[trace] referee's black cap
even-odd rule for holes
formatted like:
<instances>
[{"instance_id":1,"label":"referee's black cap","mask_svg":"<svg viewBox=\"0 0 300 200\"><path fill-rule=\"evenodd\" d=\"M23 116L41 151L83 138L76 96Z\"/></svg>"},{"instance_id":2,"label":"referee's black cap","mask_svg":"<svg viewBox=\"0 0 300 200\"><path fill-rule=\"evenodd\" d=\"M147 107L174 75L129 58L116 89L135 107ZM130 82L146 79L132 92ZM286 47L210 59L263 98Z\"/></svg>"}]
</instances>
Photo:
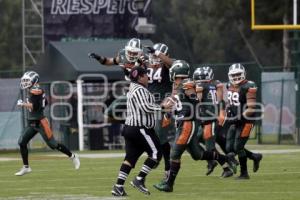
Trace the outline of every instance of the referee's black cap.
<instances>
[{"instance_id":1,"label":"referee's black cap","mask_svg":"<svg viewBox=\"0 0 300 200\"><path fill-rule=\"evenodd\" d=\"M147 70L143 67L141 66L137 66L135 67L134 67L131 69L129 77L131 81L137 81L139 77L145 75L143 74L147 74Z\"/></svg>"}]
</instances>

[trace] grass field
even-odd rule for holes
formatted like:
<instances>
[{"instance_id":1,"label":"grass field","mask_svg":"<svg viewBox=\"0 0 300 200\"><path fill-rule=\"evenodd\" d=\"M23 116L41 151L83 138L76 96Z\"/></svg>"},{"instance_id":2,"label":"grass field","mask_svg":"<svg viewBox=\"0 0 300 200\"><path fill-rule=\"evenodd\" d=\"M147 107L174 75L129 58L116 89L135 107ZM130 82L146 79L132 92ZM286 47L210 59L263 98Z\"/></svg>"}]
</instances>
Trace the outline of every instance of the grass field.
<instances>
[{"instance_id":1,"label":"grass field","mask_svg":"<svg viewBox=\"0 0 300 200\"><path fill-rule=\"evenodd\" d=\"M287 153L275 152L269 151L273 149L280 150L292 149L300 151L300 147L294 146L257 146L251 145L249 149L261 150L265 153L259 172L252 174L252 161L248 161L249 168L251 179L246 181L238 181L233 178L225 179L218 178L222 171L218 168L210 177L205 176L206 167L206 163L201 161L196 162L191 159L189 155L184 155L182 167L177 179L173 193L163 193L156 190L151 186L159 181L162 176L163 170L163 163L148 176L146 184L151 192L151 196L145 196L130 186L129 182L138 172L142 162L139 162L136 168L132 172L126 183L125 187L126 191L129 195L126 199L133 199L142 200L144 199L167 200L187 199L192 200L196 199L207 200L269 200L296 200L300 199L300 152ZM70 160L61 156L56 152L52 153L48 152L38 152L30 154L30 161L33 172L20 178L13 175L22 165L20 160L4 161L0 161L0 195L0 199L100 199L116 199L111 196L110 192L116 178L122 158L83 158L87 154L93 154L97 155L107 153L107 152L94 151L80 153L81 157L81 167L79 171L74 170ZM0 153L0 160L4 158L19 158L18 153Z\"/></svg>"}]
</instances>

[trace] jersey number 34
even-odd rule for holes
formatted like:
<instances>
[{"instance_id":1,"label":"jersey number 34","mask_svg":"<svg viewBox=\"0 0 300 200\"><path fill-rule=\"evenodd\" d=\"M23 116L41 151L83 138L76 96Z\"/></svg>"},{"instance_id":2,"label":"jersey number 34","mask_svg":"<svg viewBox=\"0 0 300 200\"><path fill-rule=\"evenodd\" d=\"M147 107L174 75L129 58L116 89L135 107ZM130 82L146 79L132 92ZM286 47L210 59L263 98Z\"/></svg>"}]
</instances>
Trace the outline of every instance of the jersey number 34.
<instances>
[{"instance_id":1,"label":"jersey number 34","mask_svg":"<svg viewBox=\"0 0 300 200\"><path fill-rule=\"evenodd\" d=\"M152 68L147 68L149 80L149 83L153 83L153 81L156 81L161 82L162 76L161 78L161 74L162 68L157 68L159 69L155 70Z\"/></svg>"}]
</instances>

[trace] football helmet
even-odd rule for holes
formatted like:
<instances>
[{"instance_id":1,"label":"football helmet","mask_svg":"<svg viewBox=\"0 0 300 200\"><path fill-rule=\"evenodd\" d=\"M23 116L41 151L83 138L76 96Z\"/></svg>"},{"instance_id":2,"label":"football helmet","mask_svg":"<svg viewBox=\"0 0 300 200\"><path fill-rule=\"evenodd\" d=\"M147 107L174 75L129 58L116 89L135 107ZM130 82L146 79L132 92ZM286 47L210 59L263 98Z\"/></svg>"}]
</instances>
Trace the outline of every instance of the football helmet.
<instances>
[{"instance_id":1,"label":"football helmet","mask_svg":"<svg viewBox=\"0 0 300 200\"><path fill-rule=\"evenodd\" d=\"M31 87L35 84L39 82L39 76L36 72L32 71L27 71L29 72L25 72L23 76L21 77L20 86L21 89L26 89Z\"/></svg>"},{"instance_id":2,"label":"football helmet","mask_svg":"<svg viewBox=\"0 0 300 200\"><path fill-rule=\"evenodd\" d=\"M244 80L245 80L246 76L246 74L245 69L243 65L239 63L234 63L236 64L232 64L229 68L228 76L230 83L234 84L235 85L239 84L240 83Z\"/></svg>"},{"instance_id":3,"label":"football helmet","mask_svg":"<svg viewBox=\"0 0 300 200\"><path fill-rule=\"evenodd\" d=\"M173 82L174 82L176 77L180 77L187 78L189 77L190 67L188 63L186 61L182 60L177 60L175 61L174 61L170 69L169 70L170 81Z\"/></svg>"},{"instance_id":4,"label":"football helmet","mask_svg":"<svg viewBox=\"0 0 300 200\"><path fill-rule=\"evenodd\" d=\"M203 66L205 67L200 67L195 70L193 74L193 80L196 82L200 82L213 80L214 76L214 74L212 68L208 66Z\"/></svg>"},{"instance_id":5,"label":"football helmet","mask_svg":"<svg viewBox=\"0 0 300 200\"><path fill-rule=\"evenodd\" d=\"M143 52L141 43L140 39L135 38L131 38L127 43L125 47L125 53L126 59L130 62L136 62Z\"/></svg>"},{"instance_id":6,"label":"football helmet","mask_svg":"<svg viewBox=\"0 0 300 200\"><path fill-rule=\"evenodd\" d=\"M153 48L154 50L159 52L165 55L168 55L168 46L165 44L161 43L158 43L154 44ZM150 65L155 66L157 66L161 64L162 63L160 58L153 53L150 53L149 56L149 61Z\"/></svg>"}]
</instances>

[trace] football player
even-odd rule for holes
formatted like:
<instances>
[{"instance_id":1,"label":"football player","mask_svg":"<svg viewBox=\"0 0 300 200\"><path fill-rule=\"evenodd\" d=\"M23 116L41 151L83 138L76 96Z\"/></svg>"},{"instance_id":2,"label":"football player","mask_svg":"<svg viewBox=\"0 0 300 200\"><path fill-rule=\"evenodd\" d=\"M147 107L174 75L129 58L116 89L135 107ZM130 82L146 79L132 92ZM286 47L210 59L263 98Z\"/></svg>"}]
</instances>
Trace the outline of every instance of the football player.
<instances>
[{"instance_id":1,"label":"football player","mask_svg":"<svg viewBox=\"0 0 300 200\"><path fill-rule=\"evenodd\" d=\"M174 97L176 100L176 109L175 111L177 128L176 131L176 137L173 144L171 152L171 163L170 172L167 179L164 183L159 185L155 185L155 188L161 191L169 192L173 192L173 186L177 175L180 169L181 163L181 157L185 150L189 150L188 151L194 160L217 160L221 162L225 161L229 163L232 168L236 168L233 162L231 162L232 158L232 155L225 156L220 154L217 152L212 152L206 151L200 146L199 142L199 138L197 135L197 128L199 124L198 120L196 120L195 112L196 105L198 102L196 94L194 82L189 79L188 80L190 68L188 63L182 60L176 60L172 65L170 69L170 80L174 83L174 87L177 91Z\"/></svg>"},{"instance_id":2,"label":"football player","mask_svg":"<svg viewBox=\"0 0 300 200\"><path fill-rule=\"evenodd\" d=\"M255 154L245 149L245 145L249 138L252 129L254 125L256 112L256 100L257 88L255 83L246 79L246 74L244 66L239 63L230 65L228 75L229 81L227 85L227 96L228 104L226 110L226 120L235 126L234 130L228 132L226 136L227 138L227 142L226 147L228 152L233 152L238 155L240 166L240 176L236 179L249 179L249 176L247 168L247 158L251 158L254 162L254 166L253 170L257 171L259 167L259 164L262 158L262 154Z\"/></svg>"},{"instance_id":3,"label":"football player","mask_svg":"<svg viewBox=\"0 0 300 200\"><path fill-rule=\"evenodd\" d=\"M132 38L126 43L125 48L120 50L117 55L116 57L112 57L110 58L98 55L99 54L93 53L89 53L88 55L89 57L97 60L100 64L109 66L118 65L124 70L125 78L125 80L129 81L130 80L128 76L129 76L131 68L135 66L143 66L143 62L144 62L142 46L141 40L136 38ZM126 102L127 100L126 95L122 95L112 102L110 106L106 109L105 114L105 115L108 119L109 122L116 122L123 123L125 119L123 114L126 110ZM119 111L123 111L124 112L119 112Z\"/></svg>"},{"instance_id":4,"label":"football player","mask_svg":"<svg viewBox=\"0 0 300 200\"><path fill-rule=\"evenodd\" d=\"M173 61L170 57L169 59L168 47L166 44L160 43L156 43L151 47L147 47L148 51L148 61L147 70L149 79L148 83L148 87L149 91L153 94L155 98L156 104L160 104L166 97L171 96L172 90L172 83L169 78L169 71L170 65ZM162 181L163 182L167 176L169 172L170 168L170 146L168 137L168 133L175 130L174 124L170 118L166 121L158 117L158 121L156 122L155 131L160 139L161 147L165 165L165 176Z\"/></svg>"},{"instance_id":5,"label":"football player","mask_svg":"<svg viewBox=\"0 0 300 200\"><path fill-rule=\"evenodd\" d=\"M67 155L72 161L75 167L75 169L79 169L80 165L79 157L62 144L57 142L54 137L48 121L44 114L44 109L47 105L47 101L44 90L40 87L39 82L39 76L36 72L32 71L28 71L22 76L20 84L21 89L29 91L28 92L29 97L27 101L19 100L17 104L18 106L26 108L28 111L28 125L23 132L19 139L18 143L20 147L20 151L22 158L23 163L23 167L14 175L21 176L31 172L32 170L29 165L28 158L28 150L27 146L30 140L38 133L39 133L47 144L51 149L56 149Z\"/></svg>"},{"instance_id":6,"label":"football player","mask_svg":"<svg viewBox=\"0 0 300 200\"><path fill-rule=\"evenodd\" d=\"M196 110L200 112L197 117L201 122L200 132L201 138L205 145L207 151L212 152L217 151L215 147L215 127L217 123L223 124L225 116L223 94L223 85L219 80L214 80L214 74L212 68L208 66L204 66L196 69L193 74L193 79L196 85L196 90L197 98L199 102L199 108ZM224 160L219 163L223 168L223 172L221 177L226 178L232 176L233 172L229 168L226 162ZM216 165L214 162L208 162L208 172L205 174L208 175L213 172L213 170Z\"/></svg>"}]
</instances>

